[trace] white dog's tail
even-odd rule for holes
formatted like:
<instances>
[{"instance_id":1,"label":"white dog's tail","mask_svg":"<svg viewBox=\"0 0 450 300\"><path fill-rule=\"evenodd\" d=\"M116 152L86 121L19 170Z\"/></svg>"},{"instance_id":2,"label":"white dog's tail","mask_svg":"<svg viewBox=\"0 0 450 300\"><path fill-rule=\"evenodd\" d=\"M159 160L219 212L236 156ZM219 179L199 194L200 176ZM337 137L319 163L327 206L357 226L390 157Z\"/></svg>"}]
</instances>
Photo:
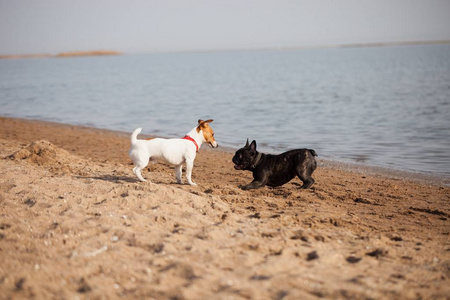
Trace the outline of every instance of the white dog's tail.
<instances>
[{"instance_id":1,"label":"white dog's tail","mask_svg":"<svg viewBox=\"0 0 450 300\"><path fill-rule=\"evenodd\" d=\"M133 144L137 142L137 139L138 133L139 135L142 130L142 128L138 128L136 129L135 129L131 136L131 144Z\"/></svg>"}]
</instances>

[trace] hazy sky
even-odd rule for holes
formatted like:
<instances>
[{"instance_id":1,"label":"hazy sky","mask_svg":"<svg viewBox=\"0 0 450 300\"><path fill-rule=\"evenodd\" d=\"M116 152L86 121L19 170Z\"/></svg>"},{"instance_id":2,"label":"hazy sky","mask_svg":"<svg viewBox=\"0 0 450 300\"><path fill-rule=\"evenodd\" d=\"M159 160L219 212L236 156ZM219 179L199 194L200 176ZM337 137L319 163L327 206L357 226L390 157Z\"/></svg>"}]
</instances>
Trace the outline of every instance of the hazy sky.
<instances>
[{"instance_id":1,"label":"hazy sky","mask_svg":"<svg viewBox=\"0 0 450 300\"><path fill-rule=\"evenodd\" d=\"M294 47L351 43L446 40L450 40L450 0L128 0L0 0L0 54L56 53L66 51L106 49L131 52L236 49Z\"/></svg>"}]
</instances>

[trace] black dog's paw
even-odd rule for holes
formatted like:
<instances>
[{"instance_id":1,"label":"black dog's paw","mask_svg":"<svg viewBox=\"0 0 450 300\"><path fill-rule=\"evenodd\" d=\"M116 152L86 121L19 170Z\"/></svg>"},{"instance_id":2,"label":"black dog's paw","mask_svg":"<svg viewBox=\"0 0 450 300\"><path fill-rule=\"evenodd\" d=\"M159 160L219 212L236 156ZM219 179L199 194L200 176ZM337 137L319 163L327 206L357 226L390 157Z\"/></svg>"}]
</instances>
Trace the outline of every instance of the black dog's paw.
<instances>
[{"instance_id":1,"label":"black dog's paw","mask_svg":"<svg viewBox=\"0 0 450 300\"><path fill-rule=\"evenodd\" d=\"M243 190L248 190L251 188L247 185L240 185L239 188Z\"/></svg>"},{"instance_id":2,"label":"black dog's paw","mask_svg":"<svg viewBox=\"0 0 450 300\"><path fill-rule=\"evenodd\" d=\"M316 182L313 180L308 181L304 182L304 183L301 187L301 189L307 189L311 188L311 186Z\"/></svg>"},{"instance_id":3,"label":"black dog's paw","mask_svg":"<svg viewBox=\"0 0 450 300\"><path fill-rule=\"evenodd\" d=\"M258 189L264 187L265 185L265 183L260 181L254 181L246 185L242 186L241 185L241 189L246 190L254 189Z\"/></svg>"}]
</instances>

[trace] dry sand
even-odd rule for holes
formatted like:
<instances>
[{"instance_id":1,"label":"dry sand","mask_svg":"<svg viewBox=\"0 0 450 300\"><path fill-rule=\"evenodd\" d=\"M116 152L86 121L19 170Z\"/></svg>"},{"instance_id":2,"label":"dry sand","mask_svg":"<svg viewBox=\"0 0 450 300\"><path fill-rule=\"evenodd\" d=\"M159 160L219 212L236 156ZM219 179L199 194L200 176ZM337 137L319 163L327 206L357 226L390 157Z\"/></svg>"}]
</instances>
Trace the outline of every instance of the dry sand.
<instances>
[{"instance_id":1,"label":"dry sand","mask_svg":"<svg viewBox=\"0 0 450 300\"><path fill-rule=\"evenodd\" d=\"M198 183L197 187L176 184L173 168L163 163L149 164L151 171L145 170L142 174L153 182L140 183L134 176L127 153L129 146L129 134L66 125L6 118L0 118L0 298L73 299L131 298L160 299L340 299L450 299L450 188L441 184L340 169L328 166L319 159L319 167L314 174L317 183L309 190L299 190L300 181L296 179L282 187L243 191L237 187L251 180L251 173L233 170L232 153L203 146L195 162L193 180Z\"/></svg>"}]
</instances>

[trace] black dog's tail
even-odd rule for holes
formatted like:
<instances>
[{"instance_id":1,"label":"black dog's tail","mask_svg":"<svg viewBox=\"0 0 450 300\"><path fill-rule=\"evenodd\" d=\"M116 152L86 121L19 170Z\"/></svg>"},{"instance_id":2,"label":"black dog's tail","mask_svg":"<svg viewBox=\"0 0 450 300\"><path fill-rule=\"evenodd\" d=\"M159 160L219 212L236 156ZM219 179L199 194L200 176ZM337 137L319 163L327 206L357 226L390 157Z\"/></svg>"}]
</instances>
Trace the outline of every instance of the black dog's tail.
<instances>
[{"instance_id":1,"label":"black dog's tail","mask_svg":"<svg viewBox=\"0 0 450 300\"><path fill-rule=\"evenodd\" d=\"M316 152L314 151L316 150L310 149L306 149L314 156L318 156Z\"/></svg>"}]
</instances>

